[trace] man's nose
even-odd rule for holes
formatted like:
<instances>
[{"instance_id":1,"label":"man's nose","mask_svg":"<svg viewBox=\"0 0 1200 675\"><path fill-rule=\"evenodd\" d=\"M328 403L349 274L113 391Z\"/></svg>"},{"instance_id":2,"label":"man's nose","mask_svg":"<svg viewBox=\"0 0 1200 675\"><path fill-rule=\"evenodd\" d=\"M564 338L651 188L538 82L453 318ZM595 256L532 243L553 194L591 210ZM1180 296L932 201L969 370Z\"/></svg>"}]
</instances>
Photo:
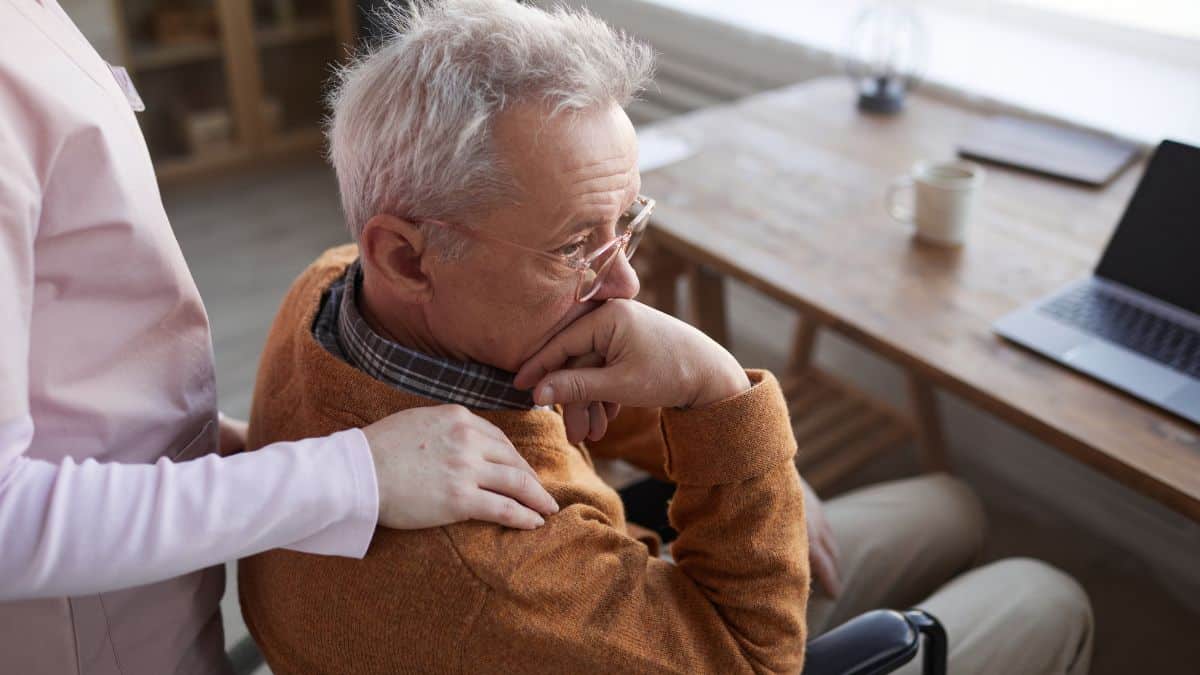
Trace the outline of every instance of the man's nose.
<instances>
[{"instance_id":1,"label":"man's nose","mask_svg":"<svg viewBox=\"0 0 1200 675\"><path fill-rule=\"evenodd\" d=\"M623 252L617 255L617 259L612 261L611 266L592 300L601 301L611 299L632 299L637 295L640 289L640 283L636 272L628 259Z\"/></svg>"}]
</instances>

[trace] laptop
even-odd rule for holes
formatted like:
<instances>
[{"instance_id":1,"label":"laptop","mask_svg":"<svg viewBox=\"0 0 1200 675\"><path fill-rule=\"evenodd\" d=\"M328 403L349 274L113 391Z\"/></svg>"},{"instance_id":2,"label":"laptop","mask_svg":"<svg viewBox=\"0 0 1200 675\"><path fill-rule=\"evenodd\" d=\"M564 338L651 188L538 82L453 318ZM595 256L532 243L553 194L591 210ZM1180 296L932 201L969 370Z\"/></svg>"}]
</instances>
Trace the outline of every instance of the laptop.
<instances>
[{"instance_id":1,"label":"laptop","mask_svg":"<svg viewBox=\"0 0 1200 675\"><path fill-rule=\"evenodd\" d=\"M1091 277L1073 283L1055 293L1001 318L993 327L998 334L1200 425L1200 148L1165 140L1156 150L1118 226Z\"/></svg>"}]
</instances>

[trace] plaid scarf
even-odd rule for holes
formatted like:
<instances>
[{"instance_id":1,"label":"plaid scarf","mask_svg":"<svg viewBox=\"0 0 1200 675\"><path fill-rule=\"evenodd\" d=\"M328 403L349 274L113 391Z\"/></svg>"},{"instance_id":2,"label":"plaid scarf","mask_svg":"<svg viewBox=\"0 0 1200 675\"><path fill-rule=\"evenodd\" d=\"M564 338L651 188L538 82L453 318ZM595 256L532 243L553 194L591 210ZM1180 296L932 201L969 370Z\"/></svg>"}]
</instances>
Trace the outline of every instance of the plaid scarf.
<instances>
[{"instance_id":1,"label":"plaid scarf","mask_svg":"<svg viewBox=\"0 0 1200 675\"><path fill-rule=\"evenodd\" d=\"M468 408L525 410L534 407L531 393L514 388L512 373L481 364L461 362L429 355L407 348L377 334L363 318L358 309L356 297L361 290L361 267L357 260L324 294L313 328L313 335L325 349L352 366L378 380L404 391L443 402L460 404Z\"/></svg>"}]
</instances>

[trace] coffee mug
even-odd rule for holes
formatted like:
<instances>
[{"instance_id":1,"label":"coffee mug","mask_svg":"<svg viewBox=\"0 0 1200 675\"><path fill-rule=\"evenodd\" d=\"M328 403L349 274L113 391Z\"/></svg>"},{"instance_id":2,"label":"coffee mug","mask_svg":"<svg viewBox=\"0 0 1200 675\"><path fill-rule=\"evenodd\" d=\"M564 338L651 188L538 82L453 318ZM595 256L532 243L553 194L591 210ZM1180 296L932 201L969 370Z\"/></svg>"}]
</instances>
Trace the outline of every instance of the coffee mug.
<instances>
[{"instance_id":1,"label":"coffee mug","mask_svg":"<svg viewBox=\"0 0 1200 675\"><path fill-rule=\"evenodd\" d=\"M946 161L922 161L915 164L909 174L896 179L889 188L885 200L887 211L897 221L915 226L915 234L919 239L943 246L959 246L964 242L975 196L984 179L984 170L978 165L962 160ZM911 209L898 203L897 196L910 189L914 191L913 205Z\"/></svg>"}]
</instances>

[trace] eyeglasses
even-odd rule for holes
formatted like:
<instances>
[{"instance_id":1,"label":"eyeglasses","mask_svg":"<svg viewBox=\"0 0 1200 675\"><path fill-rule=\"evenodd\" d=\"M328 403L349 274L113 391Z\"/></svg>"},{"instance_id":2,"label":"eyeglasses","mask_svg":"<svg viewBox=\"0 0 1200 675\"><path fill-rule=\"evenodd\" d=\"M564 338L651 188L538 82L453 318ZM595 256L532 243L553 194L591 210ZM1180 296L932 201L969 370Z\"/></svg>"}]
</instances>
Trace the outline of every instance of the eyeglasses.
<instances>
[{"instance_id":1,"label":"eyeglasses","mask_svg":"<svg viewBox=\"0 0 1200 675\"><path fill-rule=\"evenodd\" d=\"M617 255L623 253L626 259L631 259L644 235L651 214L655 206L655 200L639 195L629 209L619 217L616 230L618 235L590 252L575 254L555 253L531 248L463 226L448 222L430 219L420 219L414 222L426 223L448 228L477 239L504 245L567 267L578 273L576 300L581 303L589 300L598 292Z\"/></svg>"}]
</instances>

